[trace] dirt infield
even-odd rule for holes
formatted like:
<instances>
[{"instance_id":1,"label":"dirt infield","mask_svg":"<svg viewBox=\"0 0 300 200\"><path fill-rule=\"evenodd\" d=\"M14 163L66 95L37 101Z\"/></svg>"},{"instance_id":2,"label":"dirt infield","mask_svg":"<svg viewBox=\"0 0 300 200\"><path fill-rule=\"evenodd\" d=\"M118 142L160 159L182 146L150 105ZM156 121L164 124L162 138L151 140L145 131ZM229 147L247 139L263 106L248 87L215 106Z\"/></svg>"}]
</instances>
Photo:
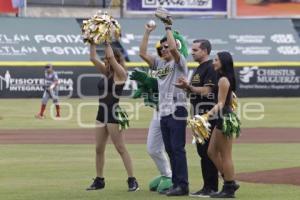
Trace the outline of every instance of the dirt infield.
<instances>
[{"instance_id":1,"label":"dirt infield","mask_svg":"<svg viewBox=\"0 0 300 200\"><path fill-rule=\"evenodd\" d=\"M41 130L0 130L0 144L90 144L94 143L94 129L81 129L45 130L39 129ZM249 129L243 129L241 137L236 140L236 143L300 143L300 129L294 128L251 128ZM124 132L127 143L134 144L145 144L147 136L147 129L129 129ZM190 130L188 130L187 137L187 141L191 143L191 137Z\"/></svg>"},{"instance_id":2,"label":"dirt infield","mask_svg":"<svg viewBox=\"0 0 300 200\"><path fill-rule=\"evenodd\" d=\"M94 144L94 130L92 129L57 130L51 129L53 130L0 130L0 144ZM236 140L236 143L300 143L300 129L292 128L253 128L249 129L243 129L241 137ZM261 183L284 184L300 185L300 167L298 168L281 169L237 174L237 179L241 181L250 182ZM147 129L129 129L124 132L127 143L134 144L146 144ZM187 137L187 142L191 143L191 137L190 130L188 130Z\"/></svg>"},{"instance_id":3,"label":"dirt infield","mask_svg":"<svg viewBox=\"0 0 300 200\"><path fill-rule=\"evenodd\" d=\"M241 181L257 183L274 184L287 184L296 185L300 186L300 167L297 167L293 168L288 168L272 170L259 171L255 172L244 173L240 173L236 175L237 179Z\"/></svg>"}]
</instances>

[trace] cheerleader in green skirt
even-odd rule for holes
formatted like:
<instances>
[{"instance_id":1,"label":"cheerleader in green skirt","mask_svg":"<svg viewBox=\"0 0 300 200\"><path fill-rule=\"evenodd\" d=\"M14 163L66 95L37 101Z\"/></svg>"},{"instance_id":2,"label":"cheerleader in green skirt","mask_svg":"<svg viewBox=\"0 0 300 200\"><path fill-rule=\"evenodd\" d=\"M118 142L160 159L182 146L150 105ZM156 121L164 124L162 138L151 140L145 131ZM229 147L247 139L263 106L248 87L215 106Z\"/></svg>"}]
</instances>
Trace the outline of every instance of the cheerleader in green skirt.
<instances>
[{"instance_id":1,"label":"cheerleader in green skirt","mask_svg":"<svg viewBox=\"0 0 300 200\"><path fill-rule=\"evenodd\" d=\"M238 137L240 133L240 122L235 112L234 111L235 107L233 101L234 92L236 88L236 84L233 65L233 60L231 54L228 52L219 52L213 62L214 71L215 69L218 74L218 85L215 87L214 92L216 96L217 101L215 106L207 113L210 118L214 118L217 122L212 134L208 150L208 154L210 158L214 163L218 170L222 175L224 180L224 184L222 190L219 192L211 195L212 198L234 198L236 191L239 187L234 178L234 167L232 157L232 149L233 139Z\"/></svg>"}]
</instances>

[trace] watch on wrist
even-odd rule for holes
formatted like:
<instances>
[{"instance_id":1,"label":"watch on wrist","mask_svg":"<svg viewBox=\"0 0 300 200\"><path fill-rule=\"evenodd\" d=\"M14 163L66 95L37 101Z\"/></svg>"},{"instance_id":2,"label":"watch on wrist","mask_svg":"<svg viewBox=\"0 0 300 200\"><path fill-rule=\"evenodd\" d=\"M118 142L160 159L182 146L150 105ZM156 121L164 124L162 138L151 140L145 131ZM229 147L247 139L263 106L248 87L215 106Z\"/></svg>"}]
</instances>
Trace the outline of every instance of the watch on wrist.
<instances>
[{"instance_id":1,"label":"watch on wrist","mask_svg":"<svg viewBox=\"0 0 300 200\"><path fill-rule=\"evenodd\" d=\"M172 30L171 26L166 26L165 28L166 32L168 30Z\"/></svg>"}]
</instances>

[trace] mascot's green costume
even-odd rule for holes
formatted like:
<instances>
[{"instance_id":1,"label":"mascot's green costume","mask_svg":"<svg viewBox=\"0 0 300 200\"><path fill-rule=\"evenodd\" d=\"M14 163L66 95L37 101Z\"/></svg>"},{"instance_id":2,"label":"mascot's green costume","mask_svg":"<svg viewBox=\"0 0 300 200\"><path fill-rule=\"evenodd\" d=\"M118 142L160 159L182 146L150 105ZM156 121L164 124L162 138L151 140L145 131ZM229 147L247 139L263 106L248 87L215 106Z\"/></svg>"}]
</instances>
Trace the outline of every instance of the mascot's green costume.
<instances>
[{"instance_id":1,"label":"mascot's green costume","mask_svg":"<svg viewBox=\"0 0 300 200\"><path fill-rule=\"evenodd\" d=\"M133 98L143 98L144 100L145 106L149 106L157 109L158 107L158 83L156 78L152 77L152 76L151 72L150 75L146 72L139 70L135 69L131 74L129 79L137 81L138 87L133 96ZM149 189L152 191L162 192L168 189L172 186L172 181L170 177L160 176L159 176L151 180L149 184ZM188 56L188 50L186 42L183 37L183 36L178 33L177 31L173 31L173 35L178 49L183 56L186 57ZM157 54L161 57L161 45L159 41L156 45Z\"/></svg>"}]
</instances>

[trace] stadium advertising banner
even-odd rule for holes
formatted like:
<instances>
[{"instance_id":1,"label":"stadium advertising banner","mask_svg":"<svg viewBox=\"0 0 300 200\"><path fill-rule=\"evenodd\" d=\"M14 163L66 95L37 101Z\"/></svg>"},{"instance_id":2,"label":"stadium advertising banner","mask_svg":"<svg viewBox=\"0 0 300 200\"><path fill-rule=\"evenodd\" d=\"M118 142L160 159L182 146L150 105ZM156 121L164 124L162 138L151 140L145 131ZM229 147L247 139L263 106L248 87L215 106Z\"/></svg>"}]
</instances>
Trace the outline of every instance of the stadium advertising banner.
<instances>
[{"instance_id":1,"label":"stadium advertising banner","mask_svg":"<svg viewBox=\"0 0 300 200\"><path fill-rule=\"evenodd\" d=\"M283 19L271 20L221 20L179 19L174 22L174 29L184 35L190 48L194 39L205 38L211 41L212 45L212 58L219 51L225 50L229 51L233 54L235 62L243 62L242 66L251 62L257 63L266 62L285 63L294 63L300 61L300 41L291 21ZM81 37L80 24L74 19L43 19L21 18L2 18L0 21L0 27L6 27L0 29L0 64L5 66L9 62L14 64L19 61L27 64L41 62L63 62L58 64L80 65L85 65L92 66L89 60L89 46L84 44ZM122 33L121 44L129 61L137 66L142 61L138 54L140 44L144 33L144 25L149 20L141 19L120 19L119 21L122 27ZM156 55L155 44L166 34L162 24L157 22L158 25L155 31L150 35L148 52L152 54ZM187 60L192 61L191 55Z\"/></svg>"},{"instance_id":2,"label":"stadium advertising banner","mask_svg":"<svg viewBox=\"0 0 300 200\"><path fill-rule=\"evenodd\" d=\"M228 1L226 0L124 0L124 13L127 15L143 15L148 14L153 15L155 11L158 7L163 7L171 11L172 14L185 15L207 15L205 16L221 15L226 16L228 11L227 7Z\"/></svg>"},{"instance_id":3,"label":"stadium advertising banner","mask_svg":"<svg viewBox=\"0 0 300 200\"><path fill-rule=\"evenodd\" d=\"M300 97L300 67L259 67L236 67L237 91L238 96L243 97ZM44 72L42 67L25 67L25 71L23 67L0 67L0 98L40 98L44 90ZM98 95L97 84L102 77L97 73L94 67L54 67L59 77L59 96L63 98L71 98L75 97L86 98L94 97ZM124 87L124 91L123 95L128 96L132 95L133 91L137 89L137 83L128 79ZM190 67L188 75L189 79L190 79L195 69ZM130 74L133 68L129 68L128 73ZM147 71L147 68L141 68L146 71Z\"/></svg>"},{"instance_id":4,"label":"stadium advertising banner","mask_svg":"<svg viewBox=\"0 0 300 200\"><path fill-rule=\"evenodd\" d=\"M239 18L284 18L282 17L291 18L300 18L300 0L235 0L234 8L234 12L233 16Z\"/></svg>"},{"instance_id":5,"label":"stadium advertising banner","mask_svg":"<svg viewBox=\"0 0 300 200\"><path fill-rule=\"evenodd\" d=\"M244 62L240 65L247 65L251 62L262 64L262 62L276 62L276 64L284 62L284 64L291 62L300 62L300 41L296 31L293 26L291 20L284 19L268 20L270 19L259 20L255 19L241 20L232 20L212 19L206 20L194 19L179 19L174 22L173 29L178 31L185 36L190 48L194 39L203 38L208 39L212 44L212 58L219 51L225 50L229 51L233 54L235 62ZM127 51L130 61L142 61L139 56L138 50L144 33L144 26L147 20L141 19L135 19L134 21L127 19L121 19L120 22L124 31L123 37L121 39L122 45ZM157 23L158 27L150 34L148 51L153 54L156 55L155 44L165 35L165 31L161 23ZM190 56L188 61L192 61L192 57Z\"/></svg>"},{"instance_id":6,"label":"stadium advertising banner","mask_svg":"<svg viewBox=\"0 0 300 200\"><path fill-rule=\"evenodd\" d=\"M80 34L80 26L75 19L43 19L1 18L0 25L6 29L0 29L0 98L33 97L40 97L43 90L44 64L51 62L58 73L60 80L60 94L64 96L79 97L83 95L92 96L97 96L97 83L100 78L89 59L89 47L83 43ZM174 24L174 29L183 33L190 48L194 39L205 38L211 41L213 49L211 55L212 59L218 51L226 50L231 52L235 62L238 85L238 96L262 97L267 96L300 96L299 86L300 56L300 43L299 38L290 20L207 20L177 19ZM139 46L143 36L146 19L120 19L119 21L122 26L123 35L120 42L125 55L130 61L126 63L130 71L135 67L147 67L139 56ZM160 40L165 33L163 26L159 22L157 29L150 35L148 51L153 55L157 54L155 47L156 42ZM130 94L136 87L136 83L128 80L125 87L125 94ZM197 65L189 55L190 76Z\"/></svg>"},{"instance_id":7,"label":"stadium advertising banner","mask_svg":"<svg viewBox=\"0 0 300 200\"><path fill-rule=\"evenodd\" d=\"M43 67L8 67L0 66L0 98L41 98L45 88L44 69ZM96 70L95 67L77 66L79 67L69 67L57 66L53 68L57 72L59 79L59 96L62 98L71 98L76 97L85 98L89 98L98 96L98 92L97 85L100 79L103 78ZM128 79L125 84L124 89L123 95L128 96L132 95L132 92L137 89L137 83ZM130 74L133 68L129 68L128 73ZM190 77L193 71L190 70ZM145 67L143 70L147 70Z\"/></svg>"},{"instance_id":8,"label":"stadium advertising banner","mask_svg":"<svg viewBox=\"0 0 300 200\"><path fill-rule=\"evenodd\" d=\"M0 31L0 61L87 61L89 58L89 50L88 46L83 44L80 32L79 24L73 19L39 19L25 18L21 19L9 18L1 18L0 23L1 30Z\"/></svg>"},{"instance_id":9,"label":"stadium advertising banner","mask_svg":"<svg viewBox=\"0 0 300 200\"><path fill-rule=\"evenodd\" d=\"M300 67L261 67L253 66L251 67L240 67L236 68L237 88L237 92L239 96L248 97L300 97Z\"/></svg>"},{"instance_id":10,"label":"stadium advertising banner","mask_svg":"<svg viewBox=\"0 0 300 200\"><path fill-rule=\"evenodd\" d=\"M5 67L1 66L0 69L0 98L25 98L41 97L43 93L44 89L45 82L44 75L44 67ZM58 67L54 69L57 71L59 78L59 91L60 96L74 96L74 86L76 89L76 78L81 72L87 73L91 72L95 73L93 70L80 68L81 67L75 68L58 68Z\"/></svg>"}]
</instances>

